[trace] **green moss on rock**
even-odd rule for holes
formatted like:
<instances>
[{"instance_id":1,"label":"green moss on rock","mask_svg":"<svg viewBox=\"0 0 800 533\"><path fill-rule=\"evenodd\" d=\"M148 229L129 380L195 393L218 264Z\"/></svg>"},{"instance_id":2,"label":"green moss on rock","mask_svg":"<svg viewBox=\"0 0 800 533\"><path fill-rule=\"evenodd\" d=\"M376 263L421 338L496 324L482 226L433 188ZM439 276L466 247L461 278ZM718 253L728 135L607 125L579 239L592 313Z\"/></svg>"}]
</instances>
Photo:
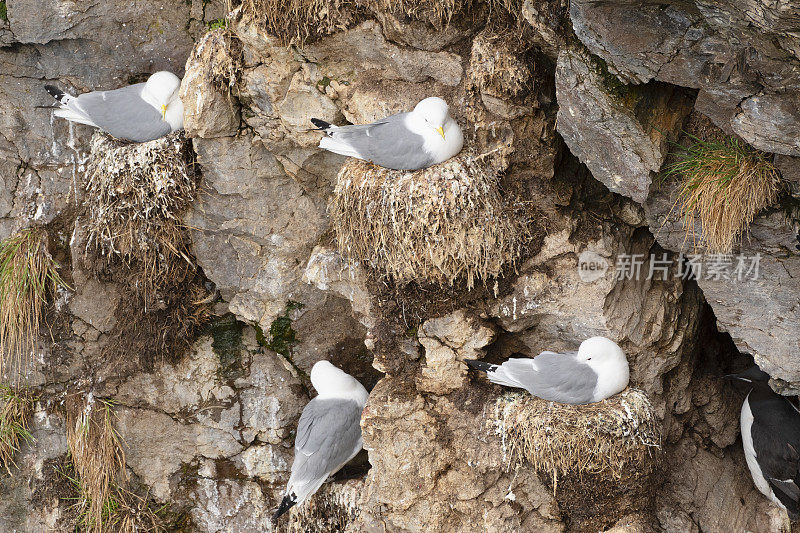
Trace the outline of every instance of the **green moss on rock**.
<instances>
[{"instance_id":1,"label":"green moss on rock","mask_svg":"<svg viewBox=\"0 0 800 533\"><path fill-rule=\"evenodd\" d=\"M213 322L209 327L209 332L212 337L212 348L219 358L220 364L220 372L223 377L230 379L235 378L241 370L241 364L240 357L242 346L242 337L244 324L238 321L233 314L228 314Z\"/></svg>"}]
</instances>

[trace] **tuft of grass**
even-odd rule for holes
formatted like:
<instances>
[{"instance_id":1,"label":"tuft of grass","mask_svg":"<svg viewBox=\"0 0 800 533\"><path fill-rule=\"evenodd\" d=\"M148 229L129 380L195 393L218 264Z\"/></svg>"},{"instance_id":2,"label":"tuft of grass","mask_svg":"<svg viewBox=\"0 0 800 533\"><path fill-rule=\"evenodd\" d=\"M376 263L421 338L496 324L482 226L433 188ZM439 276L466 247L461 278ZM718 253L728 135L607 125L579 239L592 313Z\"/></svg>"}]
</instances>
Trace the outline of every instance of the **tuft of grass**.
<instances>
[{"instance_id":1,"label":"tuft of grass","mask_svg":"<svg viewBox=\"0 0 800 533\"><path fill-rule=\"evenodd\" d=\"M68 287L58 273L58 266L47 250L47 233L41 228L24 229L15 235L0 242L0 378L16 370L18 376L24 375L24 370L35 351L43 308L49 296L53 295L59 286Z\"/></svg>"},{"instance_id":2,"label":"tuft of grass","mask_svg":"<svg viewBox=\"0 0 800 533\"><path fill-rule=\"evenodd\" d=\"M8 475L12 475L11 466L16 466L12 457L18 452L22 443L26 442L33 443L34 439L29 430L27 424L32 404L34 400L26 394L19 394L9 387L0 384L0 464L7 471Z\"/></svg>"},{"instance_id":3,"label":"tuft of grass","mask_svg":"<svg viewBox=\"0 0 800 533\"><path fill-rule=\"evenodd\" d=\"M67 408L67 444L76 475L71 480L78 488L79 496L76 504L83 528L90 533L100 533L109 529L112 516L116 515L120 505L115 488L119 482L126 479L125 458L121 438L113 424L114 415L111 401L96 398L90 393Z\"/></svg>"},{"instance_id":4,"label":"tuft of grass","mask_svg":"<svg viewBox=\"0 0 800 533\"><path fill-rule=\"evenodd\" d=\"M156 291L172 279L184 275L185 265L193 266L188 235L181 219L181 214L193 200L197 191L196 178L189 144L180 131L159 139L144 143L121 143L102 133L95 133L91 143L91 157L87 167L87 178L85 204L88 208L87 233L87 248L95 250L109 261L118 260L131 267L135 264L139 277L136 284L145 293Z\"/></svg>"},{"instance_id":5,"label":"tuft of grass","mask_svg":"<svg viewBox=\"0 0 800 533\"><path fill-rule=\"evenodd\" d=\"M374 266L383 276L403 285L416 281L452 286L459 279L465 279L467 291L478 281L500 276L506 266L515 264L532 238L530 220L515 198L502 192L498 173L489 165L480 162L478 157L461 155L441 164L413 173L382 168L360 160L349 160L339 173L329 209L339 251L350 258Z\"/></svg>"},{"instance_id":6,"label":"tuft of grass","mask_svg":"<svg viewBox=\"0 0 800 533\"><path fill-rule=\"evenodd\" d=\"M115 485L102 505L102 528L103 532L124 533L165 533L169 531L177 531L170 522L168 515L168 505L156 506L148 498L140 496L121 487ZM74 465L69 463L62 468L57 469L58 473L67 480L77 496L61 499L72 501L76 511L77 524L76 531L94 531L93 519L86 508L81 508L81 503L84 499L81 482L74 470Z\"/></svg>"},{"instance_id":7,"label":"tuft of grass","mask_svg":"<svg viewBox=\"0 0 800 533\"><path fill-rule=\"evenodd\" d=\"M525 393L507 393L495 402L494 429L502 442L504 455L510 466L514 461L527 460L536 471L552 476L555 493L559 476L588 474L601 474L604 478L617 481L634 473L635 477L646 478L656 470L661 450L661 427L646 394L636 389L630 389L600 402L584 405L561 404L540 399Z\"/></svg>"},{"instance_id":8,"label":"tuft of grass","mask_svg":"<svg viewBox=\"0 0 800 533\"><path fill-rule=\"evenodd\" d=\"M675 203L688 234L694 234L695 222L699 219L702 241L712 253L726 254L731 252L734 246L760 211L776 202L781 188L780 174L764 153L757 151L737 139L706 140L690 135L691 144L680 149L676 155L677 160L666 168L666 176L678 176L683 180Z\"/></svg>"},{"instance_id":9,"label":"tuft of grass","mask_svg":"<svg viewBox=\"0 0 800 533\"><path fill-rule=\"evenodd\" d=\"M0 20L8 21L7 9L6 0L0 0Z\"/></svg>"}]
</instances>

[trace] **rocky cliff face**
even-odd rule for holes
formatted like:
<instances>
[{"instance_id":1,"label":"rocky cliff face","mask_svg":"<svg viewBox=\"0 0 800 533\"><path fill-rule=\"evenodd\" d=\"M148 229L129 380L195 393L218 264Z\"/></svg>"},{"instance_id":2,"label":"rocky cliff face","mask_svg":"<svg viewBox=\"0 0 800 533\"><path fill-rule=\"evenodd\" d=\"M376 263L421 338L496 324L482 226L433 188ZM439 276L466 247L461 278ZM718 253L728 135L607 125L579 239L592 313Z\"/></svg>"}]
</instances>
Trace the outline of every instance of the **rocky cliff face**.
<instances>
[{"instance_id":1,"label":"rocky cliff face","mask_svg":"<svg viewBox=\"0 0 800 533\"><path fill-rule=\"evenodd\" d=\"M796 103L800 45L792 28L798 14L792 5L726 2L559 2L453 3L443 19L435 2L332 4L304 22L330 22L289 48L252 1L233 10L227 28L208 31L207 24L225 15L225 5L203 1L137 4L7 0L7 18L0 25L0 239L28 226L43 226L69 287L47 313L28 381L37 399L30 423L34 441L23 445L11 474L0 477L0 530L7 531L73 530L80 518L70 503L76 492L66 479L68 404L81 393L112 400L132 489L157 507L170 504L162 519L169 530L213 532L310 531L789 531L786 516L757 492L745 465L737 432L741 397L719 378L751 355L787 393L800 389L800 255L797 248L800 121ZM492 170L503 198L516 199L513 214L528 219L526 243L498 278L438 284L420 280L400 286L338 248L329 208L345 158L318 150L308 119L359 123L407 109L429 94L445 97L465 133L465 153ZM181 94L186 110L186 132L199 170L199 192L183 216L195 269L176 285L188 300L164 289L146 306L132 305L130 265L102 265L87 251L85 191L91 129L51 119L45 81L78 91L122 86L162 68L184 76ZM631 363L631 384L647 394L661 429L657 483L628 485L596 475L554 477L512 458L494 423L494 402L503 391L469 375L463 359L501 360L513 353L573 349L590 335L606 335L621 344ZM737 253L761 256L758 280L685 279L679 275L679 253L694 253L683 221L672 213L678 185L662 169L687 122L701 116L774 157L787 185L780 204L759 214ZM372 391L361 421L366 450L303 510L279 525L271 521L291 465L293 432L302 407L314 394L307 373L324 357L357 377ZM180 301L202 325L180 331L184 343L155 344L134 334L176 327L167 317ZM641 257L640 275L619 276L619 257Z\"/></svg>"}]
</instances>

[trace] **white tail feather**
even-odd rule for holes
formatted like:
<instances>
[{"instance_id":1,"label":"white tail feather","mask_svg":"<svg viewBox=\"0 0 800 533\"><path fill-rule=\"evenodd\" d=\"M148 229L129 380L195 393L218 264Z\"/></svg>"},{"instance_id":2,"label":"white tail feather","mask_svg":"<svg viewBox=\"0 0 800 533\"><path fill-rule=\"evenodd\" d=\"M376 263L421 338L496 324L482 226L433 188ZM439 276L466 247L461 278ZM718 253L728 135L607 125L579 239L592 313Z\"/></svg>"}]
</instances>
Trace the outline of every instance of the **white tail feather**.
<instances>
[{"instance_id":1,"label":"white tail feather","mask_svg":"<svg viewBox=\"0 0 800 533\"><path fill-rule=\"evenodd\" d=\"M75 110L64 107L54 110L54 115L58 117L63 118L70 121L88 125L90 126L97 127L97 126L91 119Z\"/></svg>"},{"instance_id":2,"label":"white tail feather","mask_svg":"<svg viewBox=\"0 0 800 533\"><path fill-rule=\"evenodd\" d=\"M327 150L341 155L358 158L362 158L362 156L350 146L342 142L330 137L323 137L320 141L319 148Z\"/></svg>"},{"instance_id":3,"label":"white tail feather","mask_svg":"<svg viewBox=\"0 0 800 533\"><path fill-rule=\"evenodd\" d=\"M490 381L496 384L512 387L519 388L524 388L520 383L507 374L504 368L501 366L493 371L487 371L487 376Z\"/></svg>"}]
</instances>

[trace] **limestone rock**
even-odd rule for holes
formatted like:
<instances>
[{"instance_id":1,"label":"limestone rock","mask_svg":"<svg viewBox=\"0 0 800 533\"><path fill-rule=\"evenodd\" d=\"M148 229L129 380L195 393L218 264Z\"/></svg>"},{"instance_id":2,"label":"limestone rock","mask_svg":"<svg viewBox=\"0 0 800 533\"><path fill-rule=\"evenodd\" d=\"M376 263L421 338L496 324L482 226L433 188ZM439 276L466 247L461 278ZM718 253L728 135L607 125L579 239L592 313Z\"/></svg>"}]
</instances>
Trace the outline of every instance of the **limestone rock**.
<instances>
[{"instance_id":1,"label":"limestone rock","mask_svg":"<svg viewBox=\"0 0 800 533\"><path fill-rule=\"evenodd\" d=\"M800 66L797 35L785 30L796 11L775 5L757 5L729 0L718 2L693 1L685 3L671 2L665 5L650 2L633 9L630 0L593 1L579 0L570 3L571 18L576 35L595 54L607 61L610 71L626 82L645 83L653 79L685 87L700 88L697 109L712 119L717 126L728 132L735 130L756 146L791 155L796 154L798 134L795 114L798 85L797 71ZM785 135L777 135L772 124L782 124Z\"/></svg>"},{"instance_id":2,"label":"limestone rock","mask_svg":"<svg viewBox=\"0 0 800 533\"><path fill-rule=\"evenodd\" d=\"M193 521L197 524L201 531L235 533L261 533L272 530L271 511L258 484L252 481L199 479L193 496L197 503L192 512Z\"/></svg>"},{"instance_id":3,"label":"limestone rock","mask_svg":"<svg viewBox=\"0 0 800 533\"><path fill-rule=\"evenodd\" d=\"M707 256L705 262L706 270L700 272L697 282L713 309L720 329L728 332L741 351L752 354L763 370L786 383L787 390L800 391L800 342L795 341L800 325L800 311L797 306L797 281L800 277L800 256L795 248L797 233L783 212L768 210L754 220L739 249L730 257L715 258ZM663 247L690 255L703 253L703 249L693 249L690 243L697 241L695 236L688 236L684 221L674 215L668 216L674 203L678 185L675 180L666 180L645 206L648 222L654 234ZM719 266L720 275L710 274L708 268L715 260ZM734 274L734 270L741 260L744 268L741 276Z\"/></svg>"},{"instance_id":4,"label":"limestone rock","mask_svg":"<svg viewBox=\"0 0 800 533\"><path fill-rule=\"evenodd\" d=\"M467 373L467 369L463 361L467 359L480 359L484 354L484 348L494 340L495 332L489 323L461 310L444 317L431 319L423 323L419 332L419 340L425 349L425 360L418 383L419 390L436 394L446 394L465 385Z\"/></svg>"},{"instance_id":5,"label":"limestone rock","mask_svg":"<svg viewBox=\"0 0 800 533\"><path fill-rule=\"evenodd\" d=\"M208 278L215 282L231 311L244 320L258 322L264 330L268 330L272 321L283 312L289 298L309 304L311 288L301 282L302 269L313 246L327 227L324 203L284 171L284 166L259 142L246 135L240 138L195 139L195 148L204 171L204 182L209 194L202 195L186 216L186 222L192 229L193 251Z\"/></svg>"},{"instance_id":6,"label":"limestone rock","mask_svg":"<svg viewBox=\"0 0 800 533\"><path fill-rule=\"evenodd\" d=\"M236 81L236 69L239 67L231 37L222 28L206 33L195 46L186 63L185 75L181 83L180 97L184 107L184 128L188 137L211 138L236 135L240 122L240 106L231 93Z\"/></svg>"},{"instance_id":7,"label":"limestone rock","mask_svg":"<svg viewBox=\"0 0 800 533\"><path fill-rule=\"evenodd\" d=\"M605 70L604 65L584 51L577 49L563 49L559 54L556 72L556 93L559 106L557 126L559 131L572 152L591 170L594 177L604 183L610 190L630 197L637 202L644 202L648 195L653 176L660 168L668 152L668 142L674 140L691 108L691 99L679 89L660 84L632 87L625 86Z\"/></svg>"}]
</instances>

